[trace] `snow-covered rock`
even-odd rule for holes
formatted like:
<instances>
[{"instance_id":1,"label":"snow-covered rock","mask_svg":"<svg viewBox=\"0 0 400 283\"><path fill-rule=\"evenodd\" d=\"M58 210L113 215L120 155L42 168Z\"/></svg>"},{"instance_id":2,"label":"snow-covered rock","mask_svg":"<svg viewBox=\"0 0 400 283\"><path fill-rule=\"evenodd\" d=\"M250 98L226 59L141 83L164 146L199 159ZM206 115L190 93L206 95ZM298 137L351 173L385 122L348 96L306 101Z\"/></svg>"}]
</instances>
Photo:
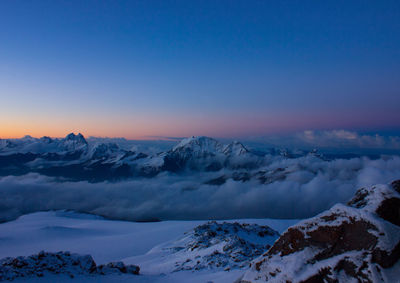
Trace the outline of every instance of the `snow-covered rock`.
<instances>
[{"instance_id":1,"label":"snow-covered rock","mask_svg":"<svg viewBox=\"0 0 400 283\"><path fill-rule=\"evenodd\" d=\"M279 237L279 233L266 226L260 226L256 224L252 224L226 223L228 222L218 223L214 221L194 228L194 231L188 234L191 239L186 243L185 250L195 254L207 251L202 257L195 256L194 260L186 261L181 264L180 268L187 269L201 269L213 267L221 267L228 269L247 266L251 260L260 255L265 251L269 249L272 243Z\"/></svg>"},{"instance_id":2,"label":"snow-covered rock","mask_svg":"<svg viewBox=\"0 0 400 283\"><path fill-rule=\"evenodd\" d=\"M244 276L240 282L393 282L390 269L400 260L400 194L394 189L397 182L392 185L378 185L358 190L354 198L346 205L338 204L317 216L303 221L289 228L262 257L255 260L252 264L252 268ZM396 272L399 277L400 272Z\"/></svg>"},{"instance_id":3,"label":"snow-covered rock","mask_svg":"<svg viewBox=\"0 0 400 283\"><path fill-rule=\"evenodd\" d=\"M165 155L164 160L164 169L168 171L178 171L186 169L194 170L217 171L225 167L232 168L251 167L257 164L258 159L253 155L240 143L236 141L229 144L225 145L212 138L202 136L198 137L193 136L182 141Z\"/></svg>"},{"instance_id":4,"label":"snow-covered rock","mask_svg":"<svg viewBox=\"0 0 400 283\"><path fill-rule=\"evenodd\" d=\"M177 240L152 250L149 254L160 254L161 261L153 265L168 266L172 266L166 269L175 272L189 270L195 271L208 270L230 270L247 268L252 260L267 251L275 240L279 237L279 233L267 226L263 226L255 224L235 223L224 222L220 223L213 221L201 225L186 233L185 236Z\"/></svg>"},{"instance_id":5,"label":"snow-covered rock","mask_svg":"<svg viewBox=\"0 0 400 283\"><path fill-rule=\"evenodd\" d=\"M133 265L126 265L121 262L112 262L105 265L99 265L98 267L93 259L90 255L71 254L70 252L62 252L52 253L41 251L40 253L29 256L9 257L0 259L0 281L9 280L13 280L20 277L26 278L33 277L43 277L47 274L65 274L72 278L78 275L101 275L114 273L135 274L139 274L140 267Z\"/></svg>"}]
</instances>

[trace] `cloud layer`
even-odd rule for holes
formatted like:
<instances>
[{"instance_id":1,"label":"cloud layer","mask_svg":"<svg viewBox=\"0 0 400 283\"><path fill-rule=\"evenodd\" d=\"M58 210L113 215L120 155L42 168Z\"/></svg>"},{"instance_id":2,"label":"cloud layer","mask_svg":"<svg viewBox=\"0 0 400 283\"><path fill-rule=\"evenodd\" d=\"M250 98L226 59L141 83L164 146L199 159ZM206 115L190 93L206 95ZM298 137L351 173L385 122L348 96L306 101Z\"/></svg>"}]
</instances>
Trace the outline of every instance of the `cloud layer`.
<instances>
[{"instance_id":1,"label":"cloud layer","mask_svg":"<svg viewBox=\"0 0 400 283\"><path fill-rule=\"evenodd\" d=\"M233 218L302 218L314 215L328 208L338 202L343 202L350 198L358 187L380 183L386 183L400 177L400 157L375 160L364 158L345 160L324 161L310 156L296 159L273 158L264 170L273 170L277 168L285 168L289 172L284 180L262 185L255 181L243 183L229 180L221 186L204 185L205 181L218 176L223 172L188 175L162 174L155 178L125 181L116 183L58 182L54 179L35 174L30 174L23 176L8 176L0 179L0 221L6 221L27 213L43 210L58 209L69 209L102 215L114 219L139 220L165 219L210 219Z\"/></svg>"},{"instance_id":2,"label":"cloud layer","mask_svg":"<svg viewBox=\"0 0 400 283\"><path fill-rule=\"evenodd\" d=\"M347 153L351 152L355 153L366 154L372 153L377 154L400 154L400 136L396 135L366 134L362 134L358 132L339 129L334 130L327 130L321 131L313 130L309 130L287 135L272 135L261 137L257 137L249 138L246 142L246 144L255 149L262 150L271 147L285 147L291 149L311 149L316 148L321 151L325 151L343 153Z\"/></svg>"},{"instance_id":3,"label":"cloud layer","mask_svg":"<svg viewBox=\"0 0 400 283\"><path fill-rule=\"evenodd\" d=\"M309 130L301 133L297 135L300 140L307 144L323 147L339 147L337 148L346 147L371 148L381 148L400 149L400 138L397 136L393 136L385 137L377 134L373 135L363 135L356 132L343 130L319 131L313 131Z\"/></svg>"}]
</instances>

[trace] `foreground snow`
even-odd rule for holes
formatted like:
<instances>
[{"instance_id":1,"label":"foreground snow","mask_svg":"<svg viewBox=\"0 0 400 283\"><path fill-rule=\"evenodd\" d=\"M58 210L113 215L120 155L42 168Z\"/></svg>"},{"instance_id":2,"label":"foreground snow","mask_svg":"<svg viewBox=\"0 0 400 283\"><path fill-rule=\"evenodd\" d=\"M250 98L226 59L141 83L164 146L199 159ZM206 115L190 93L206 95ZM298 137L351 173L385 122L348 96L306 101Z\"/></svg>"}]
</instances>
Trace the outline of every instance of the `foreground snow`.
<instances>
[{"instance_id":1,"label":"foreground snow","mask_svg":"<svg viewBox=\"0 0 400 283\"><path fill-rule=\"evenodd\" d=\"M213 250L197 249L172 253L172 248L182 243L189 244L196 240L192 232L193 228L206 223L206 221L171 221L147 223L139 223L120 221L113 221L90 215L62 211L52 212L39 212L23 216L14 221L0 224L0 258L7 257L27 256L38 253L43 250L47 252L69 251L73 253L90 254L98 265L110 262L122 261L127 264L134 264L141 267L140 276L121 274L111 274L99 276L78 275L75 280L87 282L189 282L233 282L243 274L243 269L238 268L227 271L222 268L207 267L210 261L204 263L204 268L188 270L187 265L183 265L179 272L172 272L177 270L176 261L185 260L189 257L195 257L196 252L203 254L209 252L214 256ZM238 235L247 239L246 235L252 241L259 241L264 244L272 244L277 236L271 230L271 235L263 236L256 239L247 232L259 232L256 227L251 225L242 227L250 227L241 230L242 225L224 224L222 228L239 230ZM268 226L280 233L298 221L294 220L248 219L236 222L243 223L254 223ZM67 275L50 275L40 278L30 278L28 282L60 282L73 280ZM229 265L235 257L228 257ZM223 245L213 244L217 248L223 248ZM26 283L26 279L18 279L14 282L22 280ZM211 224L218 228L218 224ZM226 243L224 237L221 242ZM226 221L232 223L236 221Z\"/></svg>"},{"instance_id":2,"label":"foreground snow","mask_svg":"<svg viewBox=\"0 0 400 283\"><path fill-rule=\"evenodd\" d=\"M388 184L361 188L347 204L338 204L314 217L299 222L292 220L247 220L223 222L185 221L173 221L146 223L137 223L107 220L95 216L62 211L36 213L24 216L12 222L0 224L0 255L11 257L0 260L0 279L14 279L32 282L64 282L77 279L81 282L275 282L305 283L322 282L400 282L400 179ZM38 253L39 249L47 251Z\"/></svg>"}]
</instances>

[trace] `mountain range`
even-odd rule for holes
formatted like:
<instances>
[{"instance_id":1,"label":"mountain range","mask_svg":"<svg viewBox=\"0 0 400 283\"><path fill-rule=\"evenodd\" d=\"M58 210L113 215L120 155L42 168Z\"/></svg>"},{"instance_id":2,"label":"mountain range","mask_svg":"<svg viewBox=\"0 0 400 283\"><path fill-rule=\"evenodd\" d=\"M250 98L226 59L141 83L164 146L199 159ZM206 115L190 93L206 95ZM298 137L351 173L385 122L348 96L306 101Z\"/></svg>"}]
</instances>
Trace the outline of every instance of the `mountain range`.
<instances>
[{"instance_id":1,"label":"mountain range","mask_svg":"<svg viewBox=\"0 0 400 283\"><path fill-rule=\"evenodd\" d=\"M0 139L0 176L15 175L21 175L29 173L37 173L69 180L84 180L95 182L107 180L112 181L136 177L153 177L163 172L170 172L179 173L191 171L200 172L214 172L226 169L224 173L206 183L212 185L219 185L225 183L230 178L236 181L247 181L251 179L256 179L262 183L267 183L284 178L286 169L281 167L269 172L261 170L262 166L266 164L266 156L278 156L284 158L296 158L306 156L312 156L318 158L331 158L320 154L317 150L309 151L278 149L272 148L266 152L251 150L238 141L224 144L212 138L202 136L185 138L168 150L157 153L147 153L132 149L128 149L114 142L109 142L105 139L94 139L88 142L82 134L69 133L65 138L52 138L48 137L36 138L26 136L20 139Z\"/></svg>"},{"instance_id":2,"label":"mountain range","mask_svg":"<svg viewBox=\"0 0 400 283\"><path fill-rule=\"evenodd\" d=\"M52 138L48 137L34 138L29 136L19 139L0 139L0 176L19 175L35 172L45 175L75 180L87 180L91 181L116 180L133 177L152 177L164 171L179 173L185 171L217 171L224 168L240 170L255 169L263 164L263 156L258 152L253 152L247 149L242 143L235 141L228 144L223 144L213 138L205 137L192 137L181 140L178 144L169 150L155 154L150 154L122 148L117 143L103 142L96 142L88 143L82 134L76 134L71 133L64 138ZM277 154L287 155L287 152L282 151ZM211 184L223 181L214 181L210 180Z\"/></svg>"}]
</instances>

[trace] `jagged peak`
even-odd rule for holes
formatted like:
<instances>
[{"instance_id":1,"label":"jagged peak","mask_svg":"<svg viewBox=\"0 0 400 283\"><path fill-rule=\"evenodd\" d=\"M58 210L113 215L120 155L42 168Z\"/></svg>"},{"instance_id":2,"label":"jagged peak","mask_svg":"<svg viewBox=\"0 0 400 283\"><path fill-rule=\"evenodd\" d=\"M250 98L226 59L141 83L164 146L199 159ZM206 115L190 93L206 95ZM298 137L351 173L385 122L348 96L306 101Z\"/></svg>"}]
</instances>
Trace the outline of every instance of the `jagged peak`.
<instances>
[{"instance_id":1,"label":"jagged peak","mask_svg":"<svg viewBox=\"0 0 400 283\"><path fill-rule=\"evenodd\" d=\"M191 136L193 137L186 138L180 141L173 149L173 151L180 150L178 149L185 148L196 148L204 150L214 151L217 149L222 147L222 145L216 140L210 137L204 136Z\"/></svg>"},{"instance_id":2,"label":"jagged peak","mask_svg":"<svg viewBox=\"0 0 400 283\"><path fill-rule=\"evenodd\" d=\"M34 138L33 137L29 135L26 135L21 139L26 140L33 140Z\"/></svg>"},{"instance_id":3,"label":"jagged peak","mask_svg":"<svg viewBox=\"0 0 400 283\"><path fill-rule=\"evenodd\" d=\"M87 142L83 135L80 133L79 132L76 136L74 133L71 133L67 135L64 140L69 141L76 141L87 144Z\"/></svg>"},{"instance_id":4,"label":"jagged peak","mask_svg":"<svg viewBox=\"0 0 400 283\"><path fill-rule=\"evenodd\" d=\"M53 142L53 139L51 137L47 136L44 136L40 138L41 143L42 142L49 143Z\"/></svg>"},{"instance_id":5,"label":"jagged peak","mask_svg":"<svg viewBox=\"0 0 400 283\"><path fill-rule=\"evenodd\" d=\"M248 153L249 153L249 151L243 144L238 141L233 141L224 147L223 152L224 154L229 155L233 154L236 155L242 155Z\"/></svg>"}]
</instances>

